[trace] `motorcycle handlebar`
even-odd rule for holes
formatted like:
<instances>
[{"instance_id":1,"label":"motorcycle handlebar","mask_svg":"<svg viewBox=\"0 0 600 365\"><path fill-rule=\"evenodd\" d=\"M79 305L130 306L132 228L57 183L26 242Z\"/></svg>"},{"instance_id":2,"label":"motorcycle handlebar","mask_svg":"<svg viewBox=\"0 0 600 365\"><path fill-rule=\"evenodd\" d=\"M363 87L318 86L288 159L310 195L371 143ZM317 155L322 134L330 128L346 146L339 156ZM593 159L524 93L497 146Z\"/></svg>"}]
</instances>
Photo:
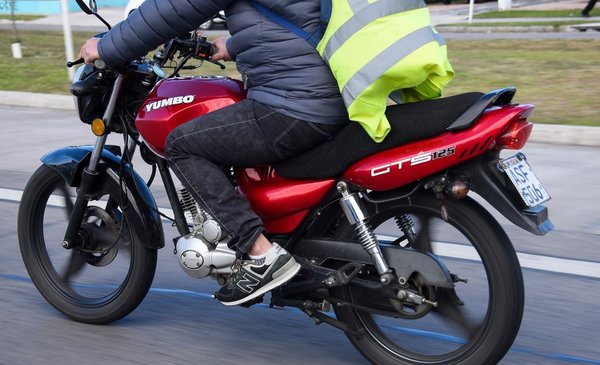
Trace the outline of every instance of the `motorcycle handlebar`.
<instances>
[{"instance_id":1,"label":"motorcycle handlebar","mask_svg":"<svg viewBox=\"0 0 600 365\"><path fill-rule=\"evenodd\" d=\"M217 65L222 69L226 67L219 62L210 60L212 56L216 51L216 49L212 43L207 41L205 37L194 37L192 38L176 38L170 41L170 45L166 47L170 52L169 53L181 52L182 57L188 57L210 62ZM166 55L168 59L171 55Z\"/></svg>"},{"instance_id":2,"label":"motorcycle handlebar","mask_svg":"<svg viewBox=\"0 0 600 365\"><path fill-rule=\"evenodd\" d=\"M210 62L219 66L221 69L225 69L225 65L217 61L212 61L211 58L213 54L217 51L216 47L204 37L184 38L183 37L173 39L166 44L163 52L157 52L153 58L158 61L161 66L177 52L180 52L180 58L193 58ZM94 61L95 68L102 70L107 69L107 64L103 60L99 59ZM84 63L84 58L79 58L78 60L66 62L66 66L70 68L76 65Z\"/></svg>"},{"instance_id":3,"label":"motorcycle handlebar","mask_svg":"<svg viewBox=\"0 0 600 365\"><path fill-rule=\"evenodd\" d=\"M107 68L107 64L103 60L99 59L94 61L94 66L99 69L103 70ZM84 63L84 59L82 58L77 59L79 60L74 61L70 62L72 61L67 62L67 67L70 68L76 65Z\"/></svg>"},{"instance_id":4,"label":"motorcycle handlebar","mask_svg":"<svg viewBox=\"0 0 600 365\"><path fill-rule=\"evenodd\" d=\"M84 62L83 58L79 58L78 60L71 62L72 61L68 61L66 65L67 65L68 68L70 68L78 64L82 64Z\"/></svg>"}]
</instances>

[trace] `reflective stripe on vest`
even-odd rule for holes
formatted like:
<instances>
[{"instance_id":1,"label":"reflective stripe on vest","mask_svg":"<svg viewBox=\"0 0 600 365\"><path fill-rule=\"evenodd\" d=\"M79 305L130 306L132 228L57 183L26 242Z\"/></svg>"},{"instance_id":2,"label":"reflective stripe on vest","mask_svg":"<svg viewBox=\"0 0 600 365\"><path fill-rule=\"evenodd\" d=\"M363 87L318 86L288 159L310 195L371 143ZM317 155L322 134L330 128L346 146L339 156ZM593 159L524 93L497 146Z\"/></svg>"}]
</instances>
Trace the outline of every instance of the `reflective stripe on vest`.
<instances>
[{"instance_id":1,"label":"reflective stripe on vest","mask_svg":"<svg viewBox=\"0 0 600 365\"><path fill-rule=\"evenodd\" d=\"M381 52L378 56L374 58L362 68L345 84L342 92L342 96L346 105L350 105L357 96L365 89L383 75L389 69L397 63L399 59L402 59L412 53L417 49L435 40L441 46L445 44L442 38L428 26L417 30L400 39L390 46Z\"/></svg>"},{"instance_id":2,"label":"reflective stripe on vest","mask_svg":"<svg viewBox=\"0 0 600 365\"><path fill-rule=\"evenodd\" d=\"M414 101L440 97L442 88L452 79L454 73L447 59L445 43L431 26L428 9L422 0L332 0L332 15L324 37L316 48L328 63L337 81L351 120L359 122L376 142L380 142L389 133L390 125L385 116L388 94L398 91L404 101Z\"/></svg>"},{"instance_id":3,"label":"reflective stripe on vest","mask_svg":"<svg viewBox=\"0 0 600 365\"><path fill-rule=\"evenodd\" d=\"M375 20L386 16L402 12L425 7L423 0L387 1L381 0L376 2L362 10L369 3L365 0L349 0L350 6L355 14L352 18L348 19L342 26L337 29L328 41L322 53L323 58L327 60L338 50L341 45L345 42L359 30ZM360 16L355 15L360 10ZM360 7L355 3L361 2Z\"/></svg>"}]
</instances>

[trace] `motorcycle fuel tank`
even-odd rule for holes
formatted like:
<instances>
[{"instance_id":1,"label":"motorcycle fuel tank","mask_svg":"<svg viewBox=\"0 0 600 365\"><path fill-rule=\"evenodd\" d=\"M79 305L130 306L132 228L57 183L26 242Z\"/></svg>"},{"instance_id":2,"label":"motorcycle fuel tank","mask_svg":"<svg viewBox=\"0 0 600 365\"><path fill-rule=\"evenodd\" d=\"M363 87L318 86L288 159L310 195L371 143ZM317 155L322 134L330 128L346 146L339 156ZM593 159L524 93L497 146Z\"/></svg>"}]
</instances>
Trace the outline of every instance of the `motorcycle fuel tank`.
<instances>
[{"instance_id":1,"label":"motorcycle fuel tank","mask_svg":"<svg viewBox=\"0 0 600 365\"><path fill-rule=\"evenodd\" d=\"M159 82L145 100L139 110L135 122L136 127L148 146L156 153L162 156L164 152L165 141L170 131L182 124L192 119L242 100L247 96L241 81L223 77L181 77L179 78L166 79Z\"/></svg>"}]
</instances>

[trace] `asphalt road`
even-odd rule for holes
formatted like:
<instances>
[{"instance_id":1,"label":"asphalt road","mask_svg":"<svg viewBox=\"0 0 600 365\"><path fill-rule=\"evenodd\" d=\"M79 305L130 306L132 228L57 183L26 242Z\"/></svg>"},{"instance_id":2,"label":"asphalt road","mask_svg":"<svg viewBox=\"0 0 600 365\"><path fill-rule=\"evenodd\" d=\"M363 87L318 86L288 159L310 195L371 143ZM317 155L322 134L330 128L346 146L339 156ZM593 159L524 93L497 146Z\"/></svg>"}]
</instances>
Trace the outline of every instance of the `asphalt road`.
<instances>
[{"instance_id":1,"label":"asphalt road","mask_svg":"<svg viewBox=\"0 0 600 365\"><path fill-rule=\"evenodd\" d=\"M80 364L290 364L309 363L330 364L364 364L365 360L349 343L341 332L326 325L316 326L301 312L291 309L271 309L264 305L246 308L227 308L208 297L218 286L208 279L198 281L190 278L181 271L171 251L170 240L177 232L165 223L166 248L159 252L159 264L152 289L142 304L128 317L111 325L95 326L76 323L65 318L46 303L28 278L19 253L16 232L16 216L19 192L39 163L39 157L51 149L66 145L88 144L94 141L88 126L80 123L73 112L68 111L0 106L0 222L0 242L4 251L0 259L0 365L55 364L71 365ZM498 217L520 254L526 286L526 310L521 330L513 347L501 364L600 364L599 334L600 310L597 304L600 299L600 194L597 188L600 172L597 160L600 148L530 144L523 149L538 176L553 197L548 205L556 230L543 237L534 236L511 225L504 218ZM153 189L160 204L165 199L158 185ZM141 173L144 177L148 170L141 167Z\"/></svg>"}]
</instances>

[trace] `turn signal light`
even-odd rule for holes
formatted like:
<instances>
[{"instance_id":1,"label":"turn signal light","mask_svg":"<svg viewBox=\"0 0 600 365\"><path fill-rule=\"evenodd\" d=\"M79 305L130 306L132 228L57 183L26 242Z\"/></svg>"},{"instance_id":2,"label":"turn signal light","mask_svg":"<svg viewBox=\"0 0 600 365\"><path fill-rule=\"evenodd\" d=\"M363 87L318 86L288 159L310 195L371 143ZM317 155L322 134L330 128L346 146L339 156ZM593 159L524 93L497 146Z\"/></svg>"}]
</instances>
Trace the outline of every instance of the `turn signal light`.
<instances>
[{"instance_id":1,"label":"turn signal light","mask_svg":"<svg viewBox=\"0 0 600 365\"><path fill-rule=\"evenodd\" d=\"M458 180L453 182L447 187L446 192L449 196L455 199L462 199L467 196L470 190L469 185L463 181Z\"/></svg>"},{"instance_id":2,"label":"turn signal light","mask_svg":"<svg viewBox=\"0 0 600 365\"><path fill-rule=\"evenodd\" d=\"M93 134L99 137L104 135L106 130L105 124L104 123L101 119L97 118L91 122L91 127Z\"/></svg>"}]
</instances>

